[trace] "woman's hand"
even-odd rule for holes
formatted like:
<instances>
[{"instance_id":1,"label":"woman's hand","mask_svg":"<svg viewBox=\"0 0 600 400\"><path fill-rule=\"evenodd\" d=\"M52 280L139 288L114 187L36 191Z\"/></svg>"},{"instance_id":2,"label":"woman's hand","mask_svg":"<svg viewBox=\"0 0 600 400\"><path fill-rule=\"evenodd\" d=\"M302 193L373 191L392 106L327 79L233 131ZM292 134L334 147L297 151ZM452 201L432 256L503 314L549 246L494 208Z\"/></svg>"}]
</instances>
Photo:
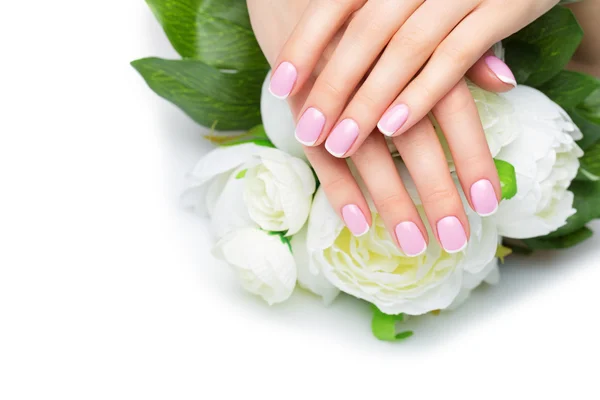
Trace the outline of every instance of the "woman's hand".
<instances>
[{"instance_id":1,"label":"woman's hand","mask_svg":"<svg viewBox=\"0 0 600 400\"><path fill-rule=\"evenodd\" d=\"M393 139L416 184L430 224L436 236L446 250L453 252L463 249L469 235L467 219L457 190L452 179L439 141L427 117L404 134ZM464 81L460 81L434 109L436 118L446 133L458 170L459 177L465 193L474 209L484 215L495 211L500 195L499 182L474 103ZM389 230L398 240L400 246L407 255L416 255L424 251L428 238L424 224L403 185L382 135L371 135L352 158L369 191L380 214ZM321 146L304 148L333 207L355 235L363 234L371 224L371 215L366 201L345 160L333 157ZM281 0L270 4L263 0L247 0L256 35L265 54L272 65L308 3L308 0ZM301 90L289 100L293 113L299 115L322 66L326 65L344 33L343 26L324 51L315 69ZM479 86L495 91L508 91L512 86L501 81L489 67L484 56L468 71L468 76Z\"/></svg>"},{"instance_id":2,"label":"woman's hand","mask_svg":"<svg viewBox=\"0 0 600 400\"><path fill-rule=\"evenodd\" d=\"M271 84L273 94L282 98L296 95L305 87L324 51L341 27L348 25L332 57L314 84L301 111L301 116L308 110L311 120L318 114L320 123L298 131L298 138L304 145L315 146L324 142L330 153L337 157L353 155L368 135L377 127L386 135L392 136L404 133L424 117L444 95L448 93L483 54L495 43L525 26L557 4L557 0L311 0L291 36L277 58ZM515 85L514 78L506 66L496 58L488 58L488 66L502 82Z\"/></svg>"}]
</instances>

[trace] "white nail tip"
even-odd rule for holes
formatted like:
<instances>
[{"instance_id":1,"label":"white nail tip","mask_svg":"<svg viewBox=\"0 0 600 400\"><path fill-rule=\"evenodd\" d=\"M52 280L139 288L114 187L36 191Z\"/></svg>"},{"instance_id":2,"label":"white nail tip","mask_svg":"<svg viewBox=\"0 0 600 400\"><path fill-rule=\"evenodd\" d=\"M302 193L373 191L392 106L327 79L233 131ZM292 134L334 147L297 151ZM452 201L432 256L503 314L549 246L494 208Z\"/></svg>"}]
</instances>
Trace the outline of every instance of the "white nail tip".
<instances>
[{"instance_id":1,"label":"white nail tip","mask_svg":"<svg viewBox=\"0 0 600 400\"><path fill-rule=\"evenodd\" d=\"M411 258L420 256L425 253L427 249L427 245L425 244L423 248L419 253L415 254L408 254L402 250L405 254L406 256Z\"/></svg>"},{"instance_id":2,"label":"white nail tip","mask_svg":"<svg viewBox=\"0 0 600 400\"><path fill-rule=\"evenodd\" d=\"M495 209L489 213L479 213L478 211L478 215L481 217L486 217L493 216L497 212L499 207L498 204L497 204Z\"/></svg>"},{"instance_id":3,"label":"white nail tip","mask_svg":"<svg viewBox=\"0 0 600 400\"><path fill-rule=\"evenodd\" d=\"M301 140L298 136L296 132L295 133L295 137L298 142L305 146L315 146L313 145L317 142L316 141L308 142Z\"/></svg>"},{"instance_id":4,"label":"white nail tip","mask_svg":"<svg viewBox=\"0 0 600 400\"><path fill-rule=\"evenodd\" d=\"M286 100L289 96L289 94L287 94L283 96L278 95L273 92L270 86L269 87L269 93L274 97L280 100Z\"/></svg>"},{"instance_id":5,"label":"white nail tip","mask_svg":"<svg viewBox=\"0 0 600 400\"><path fill-rule=\"evenodd\" d=\"M331 150L326 141L325 146L326 150L332 155L337 158L344 158L344 155L347 153L337 153Z\"/></svg>"},{"instance_id":6,"label":"white nail tip","mask_svg":"<svg viewBox=\"0 0 600 400\"><path fill-rule=\"evenodd\" d=\"M510 77L499 75L496 76L503 82L507 84L509 84L516 88L517 84L516 80Z\"/></svg>"},{"instance_id":7,"label":"white nail tip","mask_svg":"<svg viewBox=\"0 0 600 400\"><path fill-rule=\"evenodd\" d=\"M461 248L454 250L443 249L448 253L451 254L455 254L461 252L465 250L468 244L468 241L464 243L464 244Z\"/></svg>"},{"instance_id":8,"label":"white nail tip","mask_svg":"<svg viewBox=\"0 0 600 400\"><path fill-rule=\"evenodd\" d=\"M360 237L363 236L369 232L370 228L368 225L367 225L365 230L363 232L355 234L355 233L352 234L356 237Z\"/></svg>"},{"instance_id":9,"label":"white nail tip","mask_svg":"<svg viewBox=\"0 0 600 400\"><path fill-rule=\"evenodd\" d=\"M389 137L393 136L395 132L391 132L384 129L378 123L377 127L380 132L386 136Z\"/></svg>"}]
</instances>

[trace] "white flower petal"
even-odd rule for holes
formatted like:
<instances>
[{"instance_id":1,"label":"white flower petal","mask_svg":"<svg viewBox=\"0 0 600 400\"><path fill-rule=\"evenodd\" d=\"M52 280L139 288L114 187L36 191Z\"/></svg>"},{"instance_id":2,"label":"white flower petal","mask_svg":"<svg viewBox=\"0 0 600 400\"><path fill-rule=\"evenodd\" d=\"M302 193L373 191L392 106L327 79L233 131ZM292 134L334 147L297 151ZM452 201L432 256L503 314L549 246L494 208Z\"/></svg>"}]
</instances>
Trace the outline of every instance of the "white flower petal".
<instances>
[{"instance_id":1,"label":"white flower petal","mask_svg":"<svg viewBox=\"0 0 600 400\"><path fill-rule=\"evenodd\" d=\"M243 287L252 293L259 295L270 304L280 303L288 299L293 292L296 282L296 265L288 246L282 242L280 236L272 235L255 228L246 228L231 232L219 241L213 250L214 256L229 263L237 272Z\"/></svg>"},{"instance_id":2,"label":"white flower petal","mask_svg":"<svg viewBox=\"0 0 600 400\"><path fill-rule=\"evenodd\" d=\"M261 113L263 125L268 137L275 146L277 148L294 157L306 160L303 147L295 138L295 121L287 102L276 98L270 94L268 89L270 81L270 71L263 84L261 96Z\"/></svg>"},{"instance_id":3,"label":"white flower petal","mask_svg":"<svg viewBox=\"0 0 600 400\"><path fill-rule=\"evenodd\" d=\"M291 240L292 249L297 268L297 278L299 286L323 298L324 304L329 305L338 296L339 290L328 281L323 274L319 272L315 267L311 268L311 264L314 263L310 256L308 251L306 238L307 234L307 227L295 234Z\"/></svg>"}]
</instances>

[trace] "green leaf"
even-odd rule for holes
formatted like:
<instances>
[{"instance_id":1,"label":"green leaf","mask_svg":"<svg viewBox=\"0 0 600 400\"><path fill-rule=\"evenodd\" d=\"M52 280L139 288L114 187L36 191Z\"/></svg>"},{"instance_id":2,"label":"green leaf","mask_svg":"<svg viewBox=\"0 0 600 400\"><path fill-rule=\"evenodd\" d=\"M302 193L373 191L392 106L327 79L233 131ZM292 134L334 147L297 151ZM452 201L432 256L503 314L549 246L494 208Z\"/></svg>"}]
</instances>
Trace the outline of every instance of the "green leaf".
<instances>
[{"instance_id":1,"label":"green leaf","mask_svg":"<svg viewBox=\"0 0 600 400\"><path fill-rule=\"evenodd\" d=\"M243 179L248 171L248 169L244 169L244 170L239 171L237 175L236 174L235 179Z\"/></svg>"},{"instance_id":2,"label":"green leaf","mask_svg":"<svg viewBox=\"0 0 600 400\"><path fill-rule=\"evenodd\" d=\"M507 62L511 68L520 69L531 71L525 81L519 81L530 86L537 87L546 82L563 70L565 66L569 61L582 40L583 32L571 10L558 5L523 29L508 38L504 42ZM522 57L522 43L537 47L539 53L536 58L527 60L527 65L515 65L515 61Z\"/></svg>"},{"instance_id":3,"label":"green leaf","mask_svg":"<svg viewBox=\"0 0 600 400\"><path fill-rule=\"evenodd\" d=\"M511 42L506 43L506 54L505 52L506 63L510 66L511 70L515 76L517 82L522 83L526 82L531 75L537 68L537 61L539 58L540 49L535 45L523 42L514 38Z\"/></svg>"},{"instance_id":4,"label":"green leaf","mask_svg":"<svg viewBox=\"0 0 600 400\"><path fill-rule=\"evenodd\" d=\"M293 253L293 249L292 249L290 237L286 236L287 235L287 231L282 231L284 232L278 231L268 231L267 233L272 236L278 236L283 244L287 245L287 246L292 254Z\"/></svg>"},{"instance_id":5,"label":"green leaf","mask_svg":"<svg viewBox=\"0 0 600 400\"><path fill-rule=\"evenodd\" d=\"M586 150L583 157L580 159L581 167L586 173L590 173L596 176L600 176L600 142L598 142Z\"/></svg>"},{"instance_id":6,"label":"green leaf","mask_svg":"<svg viewBox=\"0 0 600 400\"><path fill-rule=\"evenodd\" d=\"M590 75L572 71L563 70L551 79L537 88L547 95L551 99L562 107L567 109L577 106L584 101L594 92L600 87L600 80Z\"/></svg>"},{"instance_id":7,"label":"green leaf","mask_svg":"<svg viewBox=\"0 0 600 400\"><path fill-rule=\"evenodd\" d=\"M250 22L245 0L146 0L168 37L173 46L182 57L197 59L209 65L223 69L261 69L266 72L268 65L255 38Z\"/></svg>"},{"instance_id":8,"label":"green leaf","mask_svg":"<svg viewBox=\"0 0 600 400\"><path fill-rule=\"evenodd\" d=\"M275 145L271 142L266 133L263 125L258 125L247 132L237 135L229 135L217 134L205 135L205 138L216 145L225 147L237 145L245 143L253 143L261 146L275 148Z\"/></svg>"},{"instance_id":9,"label":"green leaf","mask_svg":"<svg viewBox=\"0 0 600 400\"><path fill-rule=\"evenodd\" d=\"M573 181L569 189L574 193L575 197L573 207L578 211L567 220L567 224L556 231L548 235L547 238L556 238L568 235L581 229L589 222L600 217L600 181Z\"/></svg>"},{"instance_id":10,"label":"green leaf","mask_svg":"<svg viewBox=\"0 0 600 400\"><path fill-rule=\"evenodd\" d=\"M596 175L584 168L580 166L578 173L575 178L576 180L593 181L600 181L600 176Z\"/></svg>"},{"instance_id":11,"label":"green leaf","mask_svg":"<svg viewBox=\"0 0 600 400\"><path fill-rule=\"evenodd\" d=\"M600 116L596 121L594 114L579 107L568 110L568 112L573 121L583 133L583 138L576 143L585 151L586 150L600 140Z\"/></svg>"},{"instance_id":12,"label":"green leaf","mask_svg":"<svg viewBox=\"0 0 600 400\"><path fill-rule=\"evenodd\" d=\"M511 248L498 244L495 256L499 259L502 264L505 262L505 258L513 253L513 251Z\"/></svg>"},{"instance_id":13,"label":"green leaf","mask_svg":"<svg viewBox=\"0 0 600 400\"><path fill-rule=\"evenodd\" d=\"M517 182L515 169L513 165L505 161L501 160L493 159L500 179L502 194L502 199L507 200L513 198L517 193Z\"/></svg>"},{"instance_id":14,"label":"green leaf","mask_svg":"<svg viewBox=\"0 0 600 400\"><path fill-rule=\"evenodd\" d=\"M396 330L396 325L404 320L404 314L390 315L381 312L376 306L372 305L373 314L372 325L371 323L373 333L376 338L383 341L398 341L403 340L413 335L413 331L405 331L397 333Z\"/></svg>"},{"instance_id":15,"label":"green leaf","mask_svg":"<svg viewBox=\"0 0 600 400\"><path fill-rule=\"evenodd\" d=\"M590 229L584 226L584 227L565 235L556 237L543 237L523 240L527 247L533 250L540 250L563 249L575 246L592 237L593 233Z\"/></svg>"},{"instance_id":16,"label":"green leaf","mask_svg":"<svg viewBox=\"0 0 600 400\"><path fill-rule=\"evenodd\" d=\"M580 104L575 108L570 110L569 113L573 120L581 130L584 136L578 143L582 149L586 150L600 140L600 88L597 88Z\"/></svg>"},{"instance_id":17,"label":"green leaf","mask_svg":"<svg viewBox=\"0 0 600 400\"><path fill-rule=\"evenodd\" d=\"M195 121L202 125L220 130L246 130L261 123L260 108L261 87L265 76L259 74L255 71L243 71L232 73L222 72L199 61L193 60L167 60L156 58L147 58L135 61L131 64L143 77L152 90L160 96L176 105Z\"/></svg>"}]
</instances>

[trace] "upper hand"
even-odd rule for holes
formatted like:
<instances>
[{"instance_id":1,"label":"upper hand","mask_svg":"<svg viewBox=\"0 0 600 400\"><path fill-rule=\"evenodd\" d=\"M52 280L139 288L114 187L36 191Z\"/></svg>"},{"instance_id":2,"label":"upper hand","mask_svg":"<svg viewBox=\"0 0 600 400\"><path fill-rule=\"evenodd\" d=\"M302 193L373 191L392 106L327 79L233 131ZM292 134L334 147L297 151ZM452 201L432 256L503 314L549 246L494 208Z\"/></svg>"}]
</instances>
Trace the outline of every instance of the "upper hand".
<instances>
[{"instance_id":1,"label":"upper hand","mask_svg":"<svg viewBox=\"0 0 600 400\"><path fill-rule=\"evenodd\" d=\"M439 141L428 119L424 119L404 135L394 138L394 142L401 154L417 186L430 225L436 237L449 252L462 248L469 235L469 225L459 194L451 176ZM464 191L473 208L482 214L487 214L497 203L501 193L498 178L472 97L462 79L433 109L436 118L446 133ZM415 255L421 250L419 246L428 241L427 231L399 176L383 136L373 134L352 158L367 187L381 216L392 236L397 238L401 248L409 255ZM305 147L305 151L333 207L344 220L354 234L361 234L371 223L371 215L366 201L345 160L332 157L322 146ZM249 7L256 35L263 50L272 65L309 0L285 0L268 5L262 0L248 0ZM288 99L294 115L300 116L305 102L321 72L333 55L345 31L344 26L325 48L310 76L296 94ZM487 64L484 56L468 72L468 76L478 85L491 91L506 91L513 87L501 81Z\"/></svg>"},{"instance_id":2,"label":"upper hand","mask_svg":"<svg viewBox=\"0 0 600 400\"><path fill-rule=\"evenodd\" d=\"M342 27L347 26L333 55L317 78L299 114L310 109L311 116L319 113L323 121L321 125L298 131L298 140L309 146L317 146L324 142L330 153L339 158L354 154L366 137L377 127L388 136L403 134L424 117L459 81L472 66L492 45L528 24L556 4L557 0L311 0L289 39L274 62L275 67L271 85L272 93L281 98L298 95L311 80L315 67L322 59L322 54ZM489 69L504 83L516 85L514 77L503 63L492 57L487 59Z\"/></svg>"}]
</instances>

